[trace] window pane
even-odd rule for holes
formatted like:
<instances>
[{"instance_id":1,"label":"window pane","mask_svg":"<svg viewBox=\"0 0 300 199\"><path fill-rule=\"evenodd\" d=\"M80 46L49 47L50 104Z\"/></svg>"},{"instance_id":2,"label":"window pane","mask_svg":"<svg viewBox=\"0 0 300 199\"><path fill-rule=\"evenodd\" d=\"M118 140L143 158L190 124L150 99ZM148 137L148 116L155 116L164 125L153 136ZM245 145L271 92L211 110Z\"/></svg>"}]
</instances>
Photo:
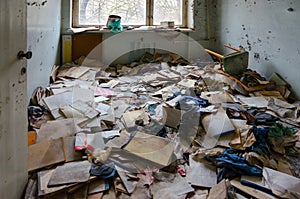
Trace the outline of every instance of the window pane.
<instances>
[{"instance_id":1,"label":"window pane","mask_svg":"<svg viewBox=\"0 0 300 199\"><path fill-rule=\"evenodd\" d=\"M154 25L160 25L160 22L163 21L174 21L175 23L175 25L182 25L182 0L154 0L154 20Z\"/></svg>"},{"instance_id":2,"label":"window pane","mask_svg":"<svg viewBox=\"0 0 300 199\"><path fill-rule=\"evenodd\" d=\"M117 15L121 16L121 25L146 25L146 0L79 0L79 25L105 25L107 21L109 15Z\"/></svg>"}]
</instances>

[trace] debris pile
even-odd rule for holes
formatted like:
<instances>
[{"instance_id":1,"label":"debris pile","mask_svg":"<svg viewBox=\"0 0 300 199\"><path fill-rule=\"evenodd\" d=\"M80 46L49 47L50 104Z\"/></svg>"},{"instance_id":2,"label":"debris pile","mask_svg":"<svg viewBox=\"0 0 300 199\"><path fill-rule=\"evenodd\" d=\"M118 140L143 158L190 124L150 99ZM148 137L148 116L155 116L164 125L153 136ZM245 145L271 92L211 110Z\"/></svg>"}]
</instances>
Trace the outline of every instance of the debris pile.
<instances>
[{"instance_id":1,"label":"debris pile","mask_svg":"<svg viewBox=\"0 0 300 199\"><path fill-rule=\"evenodd\" d=\"M299 198L300 175L299 152L300 143L299 136L299 119L300 101L291 102L289 98L291 92L285 81L279 75L274 73L270 80L266 80L254 71L247 69L242 75L240 81L236 81L237 77L215 70L219 66L211 65L204 67L189 63L181 57L173 54L164 55L147 53L139 62L102 68L76 65L72 63L54 68L51 77L51 84L46 88L37 88L33 94L28 108L29 122L29 136L28 170L30 177L24 198L176 198L271 198Z\"/></svg>"}]
</instances>

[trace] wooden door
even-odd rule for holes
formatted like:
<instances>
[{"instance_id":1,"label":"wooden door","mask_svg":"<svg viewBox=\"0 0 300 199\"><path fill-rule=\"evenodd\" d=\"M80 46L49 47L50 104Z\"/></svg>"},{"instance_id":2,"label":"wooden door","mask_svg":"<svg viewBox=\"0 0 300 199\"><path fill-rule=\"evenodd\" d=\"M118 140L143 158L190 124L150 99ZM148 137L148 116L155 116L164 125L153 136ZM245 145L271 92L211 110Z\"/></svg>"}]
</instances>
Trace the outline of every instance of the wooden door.
<instances>
[{"instance_id":1,"label":"wooden door","mask_svg":"<svg viewBox=\"0 0 300 199\"><path fill-rule=\"evenodd\" d=\"M26 58L18 59L18 52L22 50L26 52L26 31L26 0L12 0L6 1L2 0L0 3L0 84L0 198L5 199L14 199L21 198L21 196L27 181L27 114L26 73Z\"/></svg>"}]
</instances>

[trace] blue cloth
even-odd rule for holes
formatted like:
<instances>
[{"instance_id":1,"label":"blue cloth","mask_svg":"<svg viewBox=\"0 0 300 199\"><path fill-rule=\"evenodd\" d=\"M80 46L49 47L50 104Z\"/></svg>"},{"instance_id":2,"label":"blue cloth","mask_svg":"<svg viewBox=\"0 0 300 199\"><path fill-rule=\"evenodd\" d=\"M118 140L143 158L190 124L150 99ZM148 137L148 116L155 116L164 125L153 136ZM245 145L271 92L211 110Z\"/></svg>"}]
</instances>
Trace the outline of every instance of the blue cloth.
<instances>
[{"instance_id":1,"label":"blue cloth","mask_svg":"<svg viewBox=\"0 0 300 199\"><path fill-rule=\"evenodd\" d=\"M223 180L223 179L227 179L231 180L237 177L239 177L243 175L254 176L262 176L262 170L259 168L255 166L249 164L246 159L242 157L243 152L233 149L228 149L223 152L223 153L213 160L215 163L218 170L217 171L217 182L219 182Z\"/></svg>"},{"instance_id":2,"label":"blue cloth","mask_svg":"<svg viewBox=\"0 0 300 199\"><path fill-rule=\"evenodd\" d=\"M262 175L262 170L259 168L255 166L250 165L246 159L240 156L238 151L234 149L227 149L220 155L215 159L219 162L223 162L228 164L235 168L240 172L241 172L245 175L249 175L260 176Z\"/></svg>"}]
</instances>

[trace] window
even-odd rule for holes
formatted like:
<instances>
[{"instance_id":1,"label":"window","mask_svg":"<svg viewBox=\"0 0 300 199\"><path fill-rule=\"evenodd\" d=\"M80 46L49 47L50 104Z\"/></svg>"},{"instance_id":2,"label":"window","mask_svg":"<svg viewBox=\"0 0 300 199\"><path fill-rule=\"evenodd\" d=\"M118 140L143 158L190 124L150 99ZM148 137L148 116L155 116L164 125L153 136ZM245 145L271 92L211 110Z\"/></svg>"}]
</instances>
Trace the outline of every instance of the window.
<instances>
[{"instance_id":1,"label":"window","mask_svg":"<svg viewBox=\"0 0 300 199\"><path fill-rule=\"evenodd\" d=\"M105 25L107 21L109 15L118 15L122 17L121 21L122 25L131 25L135 26L142 25L146 25L150 26L155 25L160 25L160 21L174 21L176 26L187 27L187 4L188 0L73 0L73 27L80 27L96 25Z\"/></svg>"}]
</instances>

